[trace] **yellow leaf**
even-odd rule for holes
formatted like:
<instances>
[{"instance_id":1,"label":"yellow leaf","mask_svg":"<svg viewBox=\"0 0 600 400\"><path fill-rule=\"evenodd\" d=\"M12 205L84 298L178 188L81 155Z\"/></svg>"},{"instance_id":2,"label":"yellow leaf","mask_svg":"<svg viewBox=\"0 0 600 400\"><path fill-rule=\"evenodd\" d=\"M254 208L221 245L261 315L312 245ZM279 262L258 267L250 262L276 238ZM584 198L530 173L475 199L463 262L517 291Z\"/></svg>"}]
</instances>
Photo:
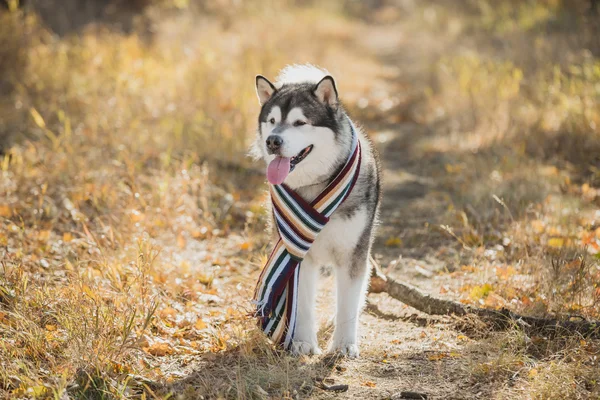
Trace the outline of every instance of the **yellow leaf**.
<instances>
[{"instance_id":1,"label":"yellow leaf","mask_svg":"<svg viewBox=\"0 0 600 400\"><path fill-rule=\"evenodd\" d=\"M206 329L208 326L203 320L199 318L194 325L195 329L200 330Z\"/></svg>"},{"instance_id":2,"label":"yellow leaf","mask_svg":"<svg viewBox=\"0 0 600 400\"><path fill-rule=\"evenodd\" d=\"M63 235L63 242L71 242L73 239L73 235L69 232L64 232Z\"/></svg>"},{"instance_id":3,"label":"yellow leaf","mask_svg":"<svg viewBox=\"0 0 600 400\"><path fill-rule=\"evenodd\" d=\"M98 298L98 296L89 286L84 284L82 287L82 291L91 298L95 300L99 299Z\"/></svg>"},{"instance_id":4,"label":"yellow leaf","mask_svg":"<svg viewBox=\"0 0 600 400\"><path fill-rule=\"evenodd\" d=\"M487 283L481 286L474 286L471 290L469 296L473 301L477 301L486 297L493 291L493 287L491 284Z\"/></svg>"},{"instance_id":5,"label":"yellow leaf","mask_svg":"<svg viewBox=\"0 0 600 400\"><path fill-rule=\"evenodd\" d=\"M541 174L544 176L556 176L559 174L559 170L554 166L545 166L540 169Z\"/></svg>"},{"instance_id":6,"label":"yellow leaf","mask_svg":"<svg viewBox=\"0 0 600 400\"><path fill-rule=\"evenodd\" d=\"M47 128L45 122L43 118L36 109L32 107L31 109L30 107L30 113L33 119L37 126L43 129Z\"/></svg>"},{"instance_id":7,"label":"yellow leaf","mask_svg":"<svg viewBox=\"0 0 600 400\"><path fill-rule=\"evenodd\" d=\"M400 247L402 244L403 243L401 239L397 237L391 237L387 239L385 243L385 246L390 247Z\"/></svg>"},{"instance_id":8,"label":"yellow leaf","mask_svg":"<svg viewBox=\"0 0 600 400\"><path fill-rule=\"evenodd\" d=\"M584 183L581 187L582 193L585 194L590 191L590 185L588 183Z\"/></svg>"},{"instance_id":9,"label":"yellow leaf","mask_svg":"<svg viewBox=\"0 0 600 400\"><path fill-rule=\"evenodd\" d=\"M542 233L545 229L545 225L543 221L539 220L535 220L531 222L531 225L535 232L538 233Z\"/></svg>"},{"instance_id":10,"label":"yellow leaf","mask_svg":"<svg viewBox=\"0 0 600 400\"><path fill-rule=\"evenodd\" d=\"M47 388L46 387L41 385L36 385L38 386L32 386L27 389L27 394L31 394L35 398L44 396L47 392Z\"/></svg>"},{"instance_id":11,"label":"yellow leaf","mask_svg":"<svg viewBox=\"0 0 600 400\"><path fill-rule=\"evenodd\" d=\"M171 354L175 351L174 350L169 344L165 343L154 343L154 344L150 346L147 350L148 353L155 356L163 356Z\"/></svg>"},{"instance_id":12,"label":"yellow leaf","mask_svg":"<svg viewBox=\"0 0 600 400\"><path fill-rule=\"evenodd\" d=\"M366 381L361 384L361 385L366 387L370 387L372 388L376 387L376 383L372 381Z\"/></svg>"},{"instance_id":13,"label":"yellow leaf","mask_svg":"<svg viewBox=\"0 0 600 400\"><path fill-rule=\"evenodd\" d=\"M505 280L516 274L516 270L515 268L511 266L506 266L508 267L496 267L496 274L499 279L504 280Z\"/></svg>"},{"instance_id":14,"label":"yellow leaf","mask_svg":"<svg viewBox=\"0 0 600 400\"><path fill-rule=\"evenodd\" d=\"M48 230L43 230L38 232L38 240L45 241L47 241L50 237L51 232Z\"/></svg>"},{"instance_id":15,"label":"yellow leaf","mask_svg":"<svg viewBox=\"0 0 600 400\"><path fill-rule=\"evenodd\" d=\"M56 326L51 324L47 324L45 327L46 330L51 331L56 331L57 329L57 327Z\"/></svg>"},{"instance_id":16,"label":"yellow leaf","mask_svg":"<svg viewBox=\"0 0 600 400\"><path fill-rule=\"evenodd\" d=\"M439 361L447 357L447 354L443 353L439 353L437 354L432 354L428 356L428 359L431 361Z\"/></svg>"},{"instance_id":17,"label":"yellow leaf","mask_svg":"<svg viewBox=\"0 0 600 400\"><path fill-rule=\"evenodd\" d=\"M251 246L252 245L248 242L243 242L245 243L240 244L240 249L243 250L249 250Z\"/></svg>"},{"instance_id":18,"label":"yellow leaf","mask_svg":"<svg viewBox=\"0 0 600 400\"><path fill-rule=\"evenodd\" d=\"M7 205L0 205L0 217L10 217L12 214L11 208Z\"/></svg>"},{"instance_id":19,"label":"yellow leaf","mask_svg":"<svg viewBox=\"0 0 600 400\"><path fill-rule=\"evenodd\" d=\"M177 237L177 244L180 249L181 249L185 248L186 244L186 240L184 236L181 234L180 233Z\"/></svg>"},{"instance_id":20,"label":"yellow leaf","mask_svg":"<svg viewBox=\"0 0 600 400\"><path fill-rule=\"evenodd\" d=\"M485 306L489 308L494 308L499 309L503 307L506 303L506 300L500 296L494 293L489 293L485 300Z\"/></svg>"},{"instance_id":21,"label":"yellow leaf","mask_svg":"<svg viewBox=\"0 0 600 400\"><path fill-rule=\"evenodd\" d=\"M145 215L139 211L135 210L131 210L131 220L134 222L138 222L144 219L145 217Z\"/></svg>"},{"instance_id":22,"label":"yellow leaf","mask_svg":"<svg viewBox=\"0 0 600 400\"><path fill-rule=\"evenodd\" d=\"M159 312L159 316L164 319L169 318L175 318L177 314L177 310L173 309L175 308L168 307L163 309Z\"/></svg>"},{"instance_id":23,"label":"yellow leaf","mask_svg":"<svg viewBox=\"0 0 600 400\"><path fill-rule=\"evenodd\" d=\"M528 376L531 377L529 378L534 377L538 375L538 370L534 368L529 371Z\"/></svg>"},{"instance_id":24,"label":"yellow leaf","mask_svg":"<svg viewBox=\"0 0 600 400\"><path fill-rule=\"evenodd\" d=\"M550 238L547 243L549 247L558 248L559 248L563 247L565 242L563 238Z\"/></svg>"}]
</instances>

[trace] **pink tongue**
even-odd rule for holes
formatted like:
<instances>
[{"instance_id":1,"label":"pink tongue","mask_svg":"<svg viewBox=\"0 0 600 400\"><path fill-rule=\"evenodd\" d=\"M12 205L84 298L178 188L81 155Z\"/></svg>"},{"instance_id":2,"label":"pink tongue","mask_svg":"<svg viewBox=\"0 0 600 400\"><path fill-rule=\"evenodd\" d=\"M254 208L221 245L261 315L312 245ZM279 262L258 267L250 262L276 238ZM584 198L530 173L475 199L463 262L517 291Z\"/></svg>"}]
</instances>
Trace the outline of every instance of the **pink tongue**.
<instances>
[{"instance_id":1,"label":"pink tongue","mask_svg":"<svg viewBox=\"0 0 600 400\"><path fill-rule=\"evenodd\" d=\"M272 161L271 161L267 168L267 178L270 183L274 185L278 185L283 183L290 171L290 158L284 157L277 157Z\"/></svg>"}]
</instances>

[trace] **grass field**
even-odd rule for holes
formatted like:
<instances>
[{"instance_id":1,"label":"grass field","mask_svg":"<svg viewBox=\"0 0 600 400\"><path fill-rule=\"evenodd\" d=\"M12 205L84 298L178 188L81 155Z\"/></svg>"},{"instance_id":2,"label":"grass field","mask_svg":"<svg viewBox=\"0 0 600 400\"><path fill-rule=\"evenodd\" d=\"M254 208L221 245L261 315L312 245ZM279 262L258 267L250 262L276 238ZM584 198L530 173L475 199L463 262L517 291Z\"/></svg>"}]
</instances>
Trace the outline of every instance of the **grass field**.
<instances>
[{"instance_id":1,"label":"grass field","mask_svg":"<svg viewBox=\"0 0 600 400\"><path fill-rule=\"evenodd\" d=\"M381 223L374 253L388 274L412 283L432 294L488 308L506 308L528 315L600 320L600 16L590 11L588 1L544 0L501 0L342 2L139 1L105 6L101 2L68 0L66 15L41 2L10 2L0 13L0 394L5 398L67 399L182 398L388 398L402 390L415 390L440 399L600 399L599 340L566 333L557 337L528 335L519 327L495 332L473 319L431 318L383 295L370 295L362 327L363 355L358 362L327 356L296 359L273 348L254 326L249 299L269 248L263 166L247 157L259 109L253 86L257 72L271 78L287 64L308 62L325 67L336 77L342 99L352 116L366 128L382 154L385 184ZM319 303L323 312L322 341L331 334L327 316L330 305L326 290ZM348 392L337 394L319 389L320 381L350 384Z\"/></svg>"}]
</instances>

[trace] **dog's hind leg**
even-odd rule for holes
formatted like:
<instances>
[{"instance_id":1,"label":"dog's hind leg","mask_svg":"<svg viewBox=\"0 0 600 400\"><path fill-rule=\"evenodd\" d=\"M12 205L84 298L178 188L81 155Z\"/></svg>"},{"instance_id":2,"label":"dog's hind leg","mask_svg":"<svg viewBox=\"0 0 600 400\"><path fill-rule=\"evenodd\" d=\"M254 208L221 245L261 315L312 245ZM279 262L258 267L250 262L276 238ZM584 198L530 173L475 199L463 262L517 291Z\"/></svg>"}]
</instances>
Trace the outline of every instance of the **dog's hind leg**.
<instances>
[{"instance_id":1,"label":"dog's hind leg","mask_svg":"<svg viewBox=\"0 0 600 400\"><path fill-rule=\"evenodd\" d=\"M300 266L298 286L297 315L296 325L292 347L292 352L298 355L321 354L317 339L316 300L320 271L318 266L305 259Z\"/></svg>"},{"instance_id":2,"label":"dog's hind leg","mask_svg":"<svg viewBox=\"0 0 600 400\"><path fill-rule=\"evenodd\" d=\"M336 268L336 298L337 296L335 323L335 329L332 342L329 350L332 352L338 352L351 358L355 358L359 356L358 338L358 325L359 315L363 306L367 287L369 274L368 261L368 252L366 257L359 257L350 261L350 268Z\"/></svg>"}]
</instances>

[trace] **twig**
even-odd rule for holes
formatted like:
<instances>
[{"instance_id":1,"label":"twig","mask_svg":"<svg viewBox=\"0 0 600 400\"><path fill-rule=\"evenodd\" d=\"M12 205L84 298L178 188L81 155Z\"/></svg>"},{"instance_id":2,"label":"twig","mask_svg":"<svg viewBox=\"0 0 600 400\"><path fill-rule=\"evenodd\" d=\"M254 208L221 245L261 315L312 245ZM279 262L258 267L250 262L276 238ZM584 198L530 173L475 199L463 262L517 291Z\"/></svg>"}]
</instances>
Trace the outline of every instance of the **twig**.
<instances>
[{"instance_id":1,"label":"twig","mask_svg":"<svg viewBox=\"0 0 600 400\"><path fill-rule=\"evenodd\" d=\"M430 295L409 284L399 282L384 274L376 261L371 258L371 262L373 266L370 293L379 293L384 292L396 299L418 310L431 315L448 315L452 314L461 316L469 314L476 315L489 324L498 329L505 329L516 324L528 331L533 331L549 335L567 334L578 333L584 336L600 338L600 322L583 320L561 320L557 318L543 318L523 316L504 308L499 310L483 309L466 305L450 300L441 299Z\"/></svg>"},{"instance_id":2,"label":"twig","mask_svg":"<svg viewBox=\"0 0 600 400\"><path fill-rule=\"evenodd\" d=\"M316 386L323 390L328 391L343 392L347 391L349 387L347 384L329 385L326 384L322 382L318 382Z\"/></svg>"},{"instance_id":3,"label":"twig","mask_svg":"<svg viewBox=\"0 0 600 400\"><path fill-rule=\"evenodd\" d=\"M427 400L428 396L425 394L416 392L408 391L402 391L399 398L402 399L408 399L423 400Z\"/></svg>"}]
</instances>

